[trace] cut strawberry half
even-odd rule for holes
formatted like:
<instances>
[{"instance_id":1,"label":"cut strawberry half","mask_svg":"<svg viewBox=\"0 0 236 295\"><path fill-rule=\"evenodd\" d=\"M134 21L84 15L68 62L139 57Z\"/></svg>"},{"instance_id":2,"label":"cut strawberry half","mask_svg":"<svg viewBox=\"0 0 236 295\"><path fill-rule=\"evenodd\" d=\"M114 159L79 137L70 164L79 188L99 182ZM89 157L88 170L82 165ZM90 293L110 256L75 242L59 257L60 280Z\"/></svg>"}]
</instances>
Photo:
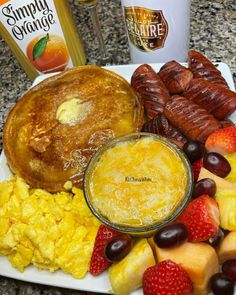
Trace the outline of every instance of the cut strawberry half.
<instances>
[{"instance_id":1,"label":"cut strawberry half","mask_svg":"<svg viewBox=\"0 0 236 295\"><path fill-rule=\"evenodd\" d=\"M111 264L105 257L104 252L105 252L105 248L106 246L113 237L118 235L120 233L104 225L100 225L100 226L97 233L94 246L93 251L90 262L90 273L94 276L96 276L100 274L108 268Z\"/></svg>"},{"instance_id":2,"label":"cut strawberry half","mask_svg":"<svg viewBox=\"0 0 236 295\"><path fill-rule=\"evenodd\" d=\"M203 166L203 158L200 159L196 161L192 164L192 170L194 178L194 180L196 183L199 177L200 171Z\"/></svg>"},{"instance_id":3,"label":"cut strawberry half","mask_svg":"<svg viewBox=\"0 0 236 295\"><path fill-rule=\"evenodd\" d=\"M218 203L212 198L207 195L202 195L188 204L188 205L184 210L178 219L178 223L179 222L183 223L186 227L188 231L189 236L188 238L190 242L199 242L208 240L208 239L216 236L218 232L219 226L219 210Z\"/></svg>"},{"instance_id":4,"label":"cut strawberry half","mask_svg":"<svg viewBox=\"0 0 236 295\"><path fill-rule=\"evenodd\" d=\"M216 131L209 136L206 141L205 146L207 151L210 152L216 152L222 154L227 154L236 152L236 126L231 126L229 127L223 128Z\"/></svg>"}]
</instances>

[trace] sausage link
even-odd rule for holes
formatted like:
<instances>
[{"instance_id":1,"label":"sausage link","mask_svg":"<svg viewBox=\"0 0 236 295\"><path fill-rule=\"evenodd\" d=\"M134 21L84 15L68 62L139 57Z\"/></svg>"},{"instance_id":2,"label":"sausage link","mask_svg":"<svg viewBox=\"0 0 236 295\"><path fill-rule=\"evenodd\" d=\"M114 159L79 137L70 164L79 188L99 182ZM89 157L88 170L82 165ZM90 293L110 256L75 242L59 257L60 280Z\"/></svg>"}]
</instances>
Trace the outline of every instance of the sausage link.
<instances>
[{"instance_id":1,"label":"sausage link","mask_svg":"<svg viewBox=\"0 0 236 295\"><path fill-rule=\"evenodd\" d=\"M183 92L188 86L193 77L193 75L191 71L178 63L179 62L173 61L171 61L162 66L158 74L164 83L171 94L179 94Z\"/></svg>"},{"instance_id":2,"label":"sausage link","mask_svg":"<svg viewBox=\"0 0 236 295\"><path fill-rule=\"evenodd\" d=\"M172 97L172 98L167 104L164 111L164 114L171 123L175 126L187 137L191 139L200 141L204 143L208 136L213 132L221 127L220 123L210 114L204 109L199 106L193 102L184 97L178 96L177 95Z\"/></svg>"},{"instance_id":3,"label":"sausage link","mask_svg":"<svg viewBox=\"0 0 236 295\"><path fill-rule=\"evenodd\" d=\"M175 127L171 124L163 114L161 114L156 116L144 124L142 130L144 132L154 133L165 137L172 141L177 142L179 142L179 145L184 144L187 140L187 138Z\"/></svg>"},{"instance_id":4,"label":"sausage link","mask_svg":"<svg viewBox=\"0 0 236 295\"><path fill-rule=\"evenodd\" d=\"M181 95L187 98L198 104L203 108L213 115L218 119L221 120L227 117L231 114L236 110L236 93L230 90L214 84L207 81L203 79L199 78L200 79L193 79L190 83L188 89Z\"/></svg>"},{"instance_id":5,"label":"sausage link","mask_svg":"<svg viewBox=\"0 0 236 295\"><path fill-rule=\"evenodd\" d=\"M188 65L194 76L194 78L203 78L208 81L226 88L229 88L227 83L223 77L222 76L220 71L216 68L214 64L209 61L205 56L198 52L193 50L190 50L188 54Z\"/></svg>"},{"instance_id":6,"label":"sausage link","mask_svg":"<svg viewBox=\"0 0 236 295\"><path fill-rule=\"evenodd\" d=\"M163 113L164 107L170 97L169 93L164 84L160 78L152 68L149 65L145 64L138 67L133 74L131 80L131 85L135 90L141 97L149 120L159 113Z\"/></svg>"}]
</instances>

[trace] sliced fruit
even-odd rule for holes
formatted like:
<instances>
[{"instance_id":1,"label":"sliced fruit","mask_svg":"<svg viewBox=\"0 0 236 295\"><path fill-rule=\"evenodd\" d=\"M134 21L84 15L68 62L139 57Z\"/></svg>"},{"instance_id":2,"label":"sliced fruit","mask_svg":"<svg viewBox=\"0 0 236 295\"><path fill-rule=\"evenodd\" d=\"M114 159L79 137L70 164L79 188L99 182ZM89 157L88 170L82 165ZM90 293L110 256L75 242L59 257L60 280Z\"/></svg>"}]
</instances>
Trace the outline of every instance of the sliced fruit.
<instances>
[{"instance_id":1,"label":"sliced fruit","mask_svg":"<svg viewBox=\"0 0 236 295\"><path fill-rule=\"evenodd\" d=\"M227 177L224 179L226 180L236 184L236 153L231 153L233 154L228 154L223 156L227 159L231 166L231 171Z\"/></svg>"},{"instance_id":2,"label":"sliced fruit","mask_svg":"<svg viewBox=\"0 0 236 295\"><path fill-rule=\"evenodd\" d=\"M227 230L232 231L236 230L236 187L232 189L224 189L218 188L215 198L219 205L220 215L220 225L223 229Z\"/></svg>"},{"instance_id":3,"label":"sliced fruit","mask_svg":"<svg viewBox=\"0 0 236 295\"><path fill-rule=\"evenodd\" d=\"M113 290L116 295L126 295L142 286L142 280L145 270L151 266L155 265L155 261L152 250L146 239L141 239L135 244L130 252L124 259L119 262L112 265L109 269L109 277L111 285Z\"/></svg>"},{"instance_id":4,"label":"sliced fruit","mask_svg":"<svg viewBox=\"0 0 236 295\"><path fill-rule=\"evenodd\" d=\"M90 273L94 276L96 276L100 274L110 266L112 264L105 257L105 248L106 246L113 237L118 235L119 233L112 229L104 225L100 225L95 241L93 251L90 262Z\"/></svg>"},{"instance_id":5,"label":"sliced fruit","mask_svg":"<svg viewBox=\"0 0 236 295\"><path fill-rule=\"evenodd\" d=\"M220 226L225 229L228 230L236 230L236 185L232 184L231 182L227 181L224 179L215 175L203 167L200 172L199 179L209 178L214 180L216 183L216 193L215 198L219 205L220 217Z\"/></svg>"},{"instance_id":6,"label":"sliced fruit","mask_svg":"<svg viewBox=\"0 0 236 295\"><path fill-rule=\"evenodd\" d=\"M209 245L205 243L192 243L186 242L180 246L173 248L166 249L155 247L158 260L160 262L164 260L169 259L181 265L188 273L193 283L193 295L204 295L208 294L208 283L211 276L219 271L219 267L218 258L214 249Z\"/></svg>"},{"instance_id":7,"label":"sliced fruit","mask_svg":"<svg viewBox=\"0 0 236 295\"><path fill-rule=\"evenodd\" d=\"M192 170L194 178L195 183L199 178L199 174L201 170L201 169L203 166L203 160L202 158L196 161L192 164Z\"/></svg>"},{"instance_id":8,"label":"sliced fruit","mask_svg":"<svg viewBox=\"0 0 236 295\"><path fill-rule=\"evenodd\" d=\"M217 251L218 256L221 264L225 261L231 259L236 259L236 231L232 231L227 235L221 243Z\"/></svg>"},{"instance_id":9,"label":"sliced fruit","mask_svg":"<svg viewBox=\"0 0 236 295\"><path fill-rule=\"evenodd\" d=\"M206 141L205 146L208 152L215 152L225 155L223 154L228 154L236 152L236 126L232 126L224 128L218 130L214 132L208 137Z\"/></svg>"},{"instance_id":10,"label":"sliced fruit","mask_svg":"<svg viewBox=\"0 0 236 295\"><path fill-rule=\"evenodd\" d=\"M148 268L145 272L143 278L143 287L144 295L152 295L156 294L161 295L171 294L180 295L192 295L193 286L192 282L187 272L178 264L170 260L166 260L161 262L154 266Z\"/></svg>"},{"instance_id":11,"label":"sliced fruit","mask_svg":"<svg viewBox=\"0 0 236 295\"><path fill-rule=\"evenodd\" d=\"M202 167L199 176L199 180L201 179L208 178L212 179L216 182L216 186L217 188L216 193L222 189L236 189L236 186L230 182L225 179L222 178L217 176L206 169Z\"/></svg>"},{"instance_id":12,"label":"sliced fruit","mask_svg":"<svg viewBox=\"0 0 236 295\"><path fill-rule=\"evenodd\" d=\"M219 220L219 210L217 202L212 198L207 195L202 195L188 204L187 206L179 217L178 222L182 223L186 226L189 235L188 240L191 242L196 242L205 241L212 237L216 236L218 232Z\"/></svg>"}]
</instances>

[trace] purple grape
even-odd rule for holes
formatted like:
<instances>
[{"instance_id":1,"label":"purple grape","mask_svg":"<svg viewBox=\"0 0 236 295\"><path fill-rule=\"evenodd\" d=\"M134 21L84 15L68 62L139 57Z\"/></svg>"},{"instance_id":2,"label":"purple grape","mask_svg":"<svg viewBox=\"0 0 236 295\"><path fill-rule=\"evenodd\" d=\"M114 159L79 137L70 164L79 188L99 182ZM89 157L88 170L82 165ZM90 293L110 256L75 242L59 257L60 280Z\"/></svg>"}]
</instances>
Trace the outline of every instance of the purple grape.
<instances>
[{"instance_id":1,"label":"purple grape","mask_svg":"<svg viewBox=\"0 0 236 295\"><path fill-rule=\"evenodd\" d=\"M208 238L210 239L206 242L209 244L214 247L217 247L222 240L223 240L224 236L224 232L219 228L217 235L214 237Z\"/></svg>"},{"instance_id":2,"label":"purple grape","mask_svg":"<svg viewBox=\"0 0 236 295\"><path fill-rule=\"evenodd\" d=\"M203 157L205 151L205 147L204 146L201 142L191 140L193 141L187 141L184 145L183 150L187 156L190 162L192 163L198 160Z\"/></svg>"},{"instance_id":3,"label":"purple grape","mask_svg":"<svg viewBox=\"0 0 236 295\"><path fill-rule=\"evenodd\" d=\"M231 279L221 273L217 273L211 277L210 282L211 289L214 295L233 295L234 291L234 285Z\"/></svg>"},{"instance_id":4,"label":"purple grape","mask_svg":"<svg viewBox=\"0 0 236 295\"><path fill-rule=\"evenodd\" d=\"M184 224L180 223L175 223L177 224L170 224L165 226L155 233L154 238L154 242L161 248L167 248L179 245L180 244L187 240L188 236L188 233L186 228Z\"/></svg>"},{"instance_id":5,"label":"purple grape","mask_svg":"<svg viewBox=\"0 0 236 295\"><path fill-rule=\"evenodd\" d=\"M230 259L232 260L228 260L223 263L222 268L222 272L226 275L234 282L236 282L236 259Z\"/></svg>"},{"instance_id":6,"label":"purple grape","mask_svg":"<svg viewBox=\"0 0 236 295\"><path fill-rule=\"evenodd\" d=\"M205 178L200 180L195 184L193 191L192 197L195 198L201 196L201 195L206 194L212 197L214 197L214 196L216 192L216 185L215 181L209 178Z\"/></svg>"},{"instance_id":7,"label":"purple grape","mask_svg":"<svg viewBox=\"0 0 236 295\"><path fill-rule=\"evenodd\" d=\"M208 170L214 174L218 176L223 178L227 176L230 172L231 171L231 167L229 163L226 158L224 158L221 154L213 152L209 153L207 153L204 157L203 162L203 166Z\"/></svg>"},{"instance_id":8,"label":"purple grape","mask_svg":"<svg viewBox=\"0 0 236 295\"><path fill-rule=\"evenodd\" d=\"M133 244L132 242L132 238L127 234L121 234L117 236L116 236L113 238L111 240L107 245L105 249L105 256L107 259L108 260L112 262L117 262L121 260L129 253L131 249Z\"/></svg>"}]
</instances>

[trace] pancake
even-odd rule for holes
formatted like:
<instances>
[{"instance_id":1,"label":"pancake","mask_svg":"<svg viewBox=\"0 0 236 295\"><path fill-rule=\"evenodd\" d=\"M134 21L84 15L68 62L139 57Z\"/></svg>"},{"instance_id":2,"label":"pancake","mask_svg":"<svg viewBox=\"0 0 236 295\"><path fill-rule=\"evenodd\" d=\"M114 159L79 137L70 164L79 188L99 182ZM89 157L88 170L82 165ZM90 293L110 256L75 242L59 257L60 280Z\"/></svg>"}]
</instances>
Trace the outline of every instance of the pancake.
<instances>
[{"instance_id":1,"label":"pancake","mask_svg":"<svg viewBox=\"0 0 236 295\"><path fill-rule=\"evenodd\" d=\"M82 66L61 73L45 80L27 92L16 104L9 114L3 129L3 145L10 169L15 173L23 178L32 187L45 189L51 192L65 191L65 184L70 180L73 186L82 187L84 172L88 162L98 148L112 138L132 132L140 131L143 121L143 108L138 97L125 79L111 71L95 66Z\"/></svg>"}]
</instances>

